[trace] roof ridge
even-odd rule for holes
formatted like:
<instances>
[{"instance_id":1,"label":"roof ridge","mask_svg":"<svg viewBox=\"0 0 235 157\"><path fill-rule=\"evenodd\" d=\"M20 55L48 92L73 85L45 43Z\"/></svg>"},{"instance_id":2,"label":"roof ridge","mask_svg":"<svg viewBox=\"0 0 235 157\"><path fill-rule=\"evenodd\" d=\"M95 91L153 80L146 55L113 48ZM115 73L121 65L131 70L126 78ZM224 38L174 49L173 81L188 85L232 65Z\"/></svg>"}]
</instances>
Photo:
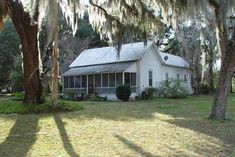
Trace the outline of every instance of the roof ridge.
<instances>
[{"instance_id":1,"label":"roof ridge","mask_svg":"<svg viewBox=\"0 0 235 157\"><path fill-rule=\"evenodd\" d=\"M82 52L82 53L86 51L97 49L101 49L110 48L115 48L115 46L105 46L103 47L96 47L88 49L86 49L83 51ZM130 43L122 44L122 48L124 46L135 44L138 44L143 43L144 45L144 41L140 41L142 42L136 42ZM154 42L152 41L148 41L147 43Z\"/></svg>"}]
</instances>

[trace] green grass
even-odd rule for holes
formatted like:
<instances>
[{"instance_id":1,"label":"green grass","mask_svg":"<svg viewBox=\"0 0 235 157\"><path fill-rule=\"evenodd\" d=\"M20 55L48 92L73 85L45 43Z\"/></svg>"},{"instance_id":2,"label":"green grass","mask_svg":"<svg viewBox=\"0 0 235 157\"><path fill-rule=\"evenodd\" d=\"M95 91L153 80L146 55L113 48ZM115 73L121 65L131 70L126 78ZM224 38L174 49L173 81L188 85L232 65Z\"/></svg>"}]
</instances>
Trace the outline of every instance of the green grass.
<instances>
[{"instance_id":1,"label":"green grass","mask_svg":"<svg viewBox=\"0 0 235 157\"><path fill-rule=\"evenodd\" d=\"M50 101L46 101L45 103L38 105L25 105L21 103L21 100L13 98L7 98L1 99L0 97L0 114L12 114L14 113L21 114L38 113L36 114L43 113L47 113L60 112L73 111L82 110L84 107L81 105L79 105L76 103L61 101L59 101L58 105L55 107L53 107L50 103Z\"/></svg>"},{"instance_id":2,"label":"green grass","mask_svg":"<svg viewBox=\"0 0 235 157\"><path fill-rule=\"evenodd\" d=\"M235 156L235 95L230 95L227 116L229 120L220 122L207 119L211 109L212 97L208 96L195 96L184 99L153 99L151 100L123 102L83 102L65 101L72 106L84 106L84 109L79 111L51 114L29 114L25 115L13 114L0 114L0 157L11 156L41 156L45 157L50 156L59 156L104 157L121 156L140 157L145 156L149 157L182 156L212 156L210 157L218 156L231 157ZM0 106L5 103L9 103L12 101L4 100L0 100Z\"/></svg>"}]
</instances>

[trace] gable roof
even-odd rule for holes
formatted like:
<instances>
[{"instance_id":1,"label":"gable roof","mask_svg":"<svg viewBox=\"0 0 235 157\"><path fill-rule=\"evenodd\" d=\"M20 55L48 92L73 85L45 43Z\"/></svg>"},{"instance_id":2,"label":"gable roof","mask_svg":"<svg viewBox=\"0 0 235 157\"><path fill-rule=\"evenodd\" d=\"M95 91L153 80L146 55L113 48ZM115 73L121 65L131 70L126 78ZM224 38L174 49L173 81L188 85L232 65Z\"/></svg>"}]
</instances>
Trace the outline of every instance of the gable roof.
<instances>
[{"instance_id":1,"label":"gable roof","mask_svg":"<svg viewBox=\"0 0 235 157\"><path fill-rule=\"evenodd\" d=\"M174 55L167 53L161 52L158 54L160 54L162 61L165 65L180 67L185 68L189 68L189 63L182 57Z\"/></svg>"},{"instance_id":2,"label":"gable roof","mask_svg":"<svg viewBox=\"0 0 235 157\"><path fill-rule=\"evenodd\" d=\"M76 67L105 64L122 62L135 61L141 59L141 58L144 54L151 46L153 42L148 42L145 46L143 42L137 42L139 43L134 43L126 44L122 45L119 58L118 58L117 54L117 50L112 46L99 48L91 49L86 50L81 53L74 61L69 67L71 68Z\"/></svg>"},{"instance_id":3,"label":"gable roof","mask_svg":"<svg viewBox=\"0 0 235 157\"><path fill-rule=\"evenodd\" d=\"M62 77L66 76L70 76L87 75L93 74L106 73L114 73L123 72L129 68L130 66L134 64L134 62L125 62L121 63L100 65L89 66L83 67L72 68L66 72L61 75Z\"/></svg>"},{"instance_id":4,"label":"gable roof","mask_svg":"<svg viewBox=\"0 0 235 157\"><path fill-rule=\"evenodd\" d=\"M70 68L82 67L89 66L100 65L116 63L127 62L131 62L135 61L140 60L145 53L153 46L155 47L156 53L159 58L161 62L161 64L171 66L186 68L189 68L189 64L184 58L170 54L161 52L157 49L153 41L149 41L145 46L143 42L141 42L126 44L122 45L119 58L118 58L117 54L117 50L112 46L99 48L89 49L82 52L72 63L69 67ZM167 60L166 58L165 56L167 56Z\"/></svg>"}]
</instances>

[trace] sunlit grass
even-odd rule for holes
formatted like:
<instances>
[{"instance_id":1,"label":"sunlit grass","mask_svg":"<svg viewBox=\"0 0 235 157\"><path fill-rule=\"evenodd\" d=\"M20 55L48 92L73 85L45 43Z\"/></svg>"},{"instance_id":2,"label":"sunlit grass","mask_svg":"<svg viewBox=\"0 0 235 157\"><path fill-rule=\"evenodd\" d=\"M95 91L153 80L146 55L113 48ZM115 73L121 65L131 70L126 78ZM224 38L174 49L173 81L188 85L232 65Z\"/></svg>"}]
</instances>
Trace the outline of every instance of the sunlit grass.
<instances>
[{"instance_id":1,"label":"sunlit grass","mask_svg":"<svg viewBox=\"0 0 235 157\"><path fill-rule=\"evenodd\" d=\"M230 120L219 122L206 119L210 112L212 97L208 96L200 96L190 97L186 99L155 99L142 101L120 102L69 102L67 103L83 105L85 109L80 111L54 114L0 115L0 156L62 156L100 157L127 156L133 157L144 156L163 156L161 157L170 156L218 156L231 157L235 155L235 95L231 95L229 99L228 112L227 116Z\"/></svg>"}]
</instances>

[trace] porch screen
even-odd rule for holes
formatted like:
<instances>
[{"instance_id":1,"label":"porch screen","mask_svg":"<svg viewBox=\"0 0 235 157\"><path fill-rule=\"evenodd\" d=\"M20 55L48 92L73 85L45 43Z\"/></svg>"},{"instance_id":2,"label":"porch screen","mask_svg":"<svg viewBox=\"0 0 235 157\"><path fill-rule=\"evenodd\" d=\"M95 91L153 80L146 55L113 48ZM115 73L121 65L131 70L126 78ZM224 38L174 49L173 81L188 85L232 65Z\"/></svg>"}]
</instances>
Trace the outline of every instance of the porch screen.
<instances>
[{"instance_id":1,"label":"porch screen","mask_svg":"<svg viewBox=\"0 0 235 157\"><path fill-rule=\"evenodd\" d=\"M115 87L115 73L111 73L110 75L109 73L109 87Z\"/></svg>"},{"instance_id":2,"label":"porch screen","mask_svg":"<svg viewBox=\"0 0 235 157\"><path fill-rule=\"evenodd\" d=\"M70 77L69 78L69 88L74 88L74 77L72 76Z\"/></svg>"},{"instance_id":3,"label":"porch screen","mask_svg":"<svg viewBox=\"0 0 235 157\"><path fill-rule=\"evenodd\" d=\"M101 87L101 75L100 74L96 74L95 77L95 87Z\"/></svg>"},{"instance_id":4,"label":"porch screen","mask_svg":"<svg viewBox=\"0 0 235 157\"><path fill-rule=\"evenodd\" d=\"M68 88L68 77L64 77L64 88Z\"/></svg>"},{"instance_id":5,"label":"porch screen","mask_svg":"<svg viewBox=\"0 0 235 157\"><path fill-rule=\"evenodd\" d=\"M123 79L123 77L122 73L116 73L116 86L118 86L122 85Z\"/></svg>"},{"instance_id":6,"label":"porch screen","mask_svg":"<svg viewBox=\"0 0 235 157\"><path fill-rule=\"evenodd\" d=\"M108 87L108 74L102 74L102 87Z\"/></svg>"},{"instance_id":7,"label":"porch screen","mask_svg":"<svg viewBox=\"0 0 235 157\"><path fill-rule=\"evenodd\" d=\"M130 85L130 73L125 73L125 83L126 85Z\"/></svg>"},{"instance_id":8,"label":"porch screen","mask_svg":"<svg viewBox=\"0 0 235 157\"><path fill-rule=\"evenodd\" d=\"M136 86L136 73L131 73L131 86Z\"/></svg>"},{"instance_id":9,"label":"porch screen","mask_svg":"<svg viewBox=\"0 0 235 157\"><path fill-rule=\"evenodd\" d=\"M75 79L75 88L80 88L81 85L80 84L81 80L80 82L80 76L76 76Z\"/></svg>"},{"instance_id":10,"label":"porch screen","mask_svg":"<svg viewBox=\"0 0 235 157\"><path fill-rule=\"evenodd\" d=\"M85 76L81 76L82 78L82 88L87 88L87 76L83 75Z\"/></svg>"}]
</instances>

